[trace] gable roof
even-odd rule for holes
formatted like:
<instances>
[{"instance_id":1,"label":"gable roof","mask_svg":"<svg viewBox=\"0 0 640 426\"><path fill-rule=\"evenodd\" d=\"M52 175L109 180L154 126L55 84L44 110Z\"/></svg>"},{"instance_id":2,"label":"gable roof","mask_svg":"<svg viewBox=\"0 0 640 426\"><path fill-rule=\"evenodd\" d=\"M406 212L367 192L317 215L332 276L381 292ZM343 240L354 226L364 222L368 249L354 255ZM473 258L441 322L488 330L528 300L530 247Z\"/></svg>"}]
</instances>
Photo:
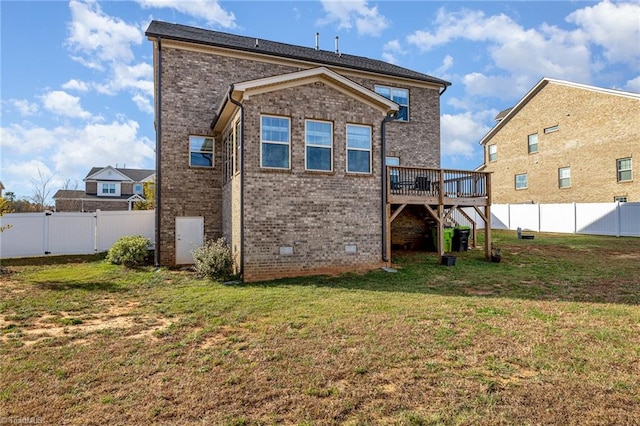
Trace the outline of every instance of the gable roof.
<instances>
[{"instance_id":1,"label":"gable roof","mask_svg":"<svg viewBox=\"0 0 640 426\"><path fill-rule=\"evenodd\" d=\"M236 101L247 99L252 95L266 93L285 88L294 87L314 82L321 81L339 91L345 93L366 103L379 110L385 115L389 112L399 111L399 106L394 102L368 89L325 67L319 67L310 69L237 83L232 85L215 115L211 127L214 131L219 123L223 127L238 106L228 100L229 95Z\"/></svg>"},{"instance_id":2,"label":"gable roof","mask_svg":"<svg viewBox=\"0 0 640 426\"><path fill-rule=\"evenodd\" d=\"M545 77L540 80L515 106L500 112L496 118L497 121L500 116L500 121L481 139L480 144L483 145L490 139L533 98L545 87L549 84L561 85L594 92L611 95L640 100L640 94L618 90L602 88L568 81L549 78Z\"/></svg>"},{"instance_id":3,"label":"gable roof","mask_svg":"<svg viewBox=\"0 0 640 426\"><path fill-rule=\"evenodd\" d=\"M198 44L283 58L299 60L316 64L340 67L432 83L447 88L451 83L441 79L392 64L379 60L358 56L283 43L203 29L153 20L150 24L145 34L150 38L159 37L165 39Z\"/></svg>"},{"instance_id":4,"label":"gable roof","mask_svg":"<svg viewBox=\"0 0 640 426\"><path fill-rule=\"evenodd\" d=\"M143 169L135 169L119 168L115 168L111 166L104 167L93 167L84 179L85 180L92 180L94 176L98 174L102 171L106 169L110 169L114 170L123 175L123 180L129 180L135 182L142 182L149 179L155 175L155 170Z\"/></svg>"}]
</instances>

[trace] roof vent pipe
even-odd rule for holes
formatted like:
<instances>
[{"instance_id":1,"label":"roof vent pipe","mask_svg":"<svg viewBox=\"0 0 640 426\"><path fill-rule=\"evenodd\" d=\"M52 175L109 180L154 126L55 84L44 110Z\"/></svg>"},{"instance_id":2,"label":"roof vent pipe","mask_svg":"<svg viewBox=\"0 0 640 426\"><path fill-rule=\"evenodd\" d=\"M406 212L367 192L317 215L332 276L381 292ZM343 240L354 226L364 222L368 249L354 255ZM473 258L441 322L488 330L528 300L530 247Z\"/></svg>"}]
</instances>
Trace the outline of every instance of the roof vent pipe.
<instances>
[{"instance_id":1,"label":"roof vent pipe","mask_svg":"<svg viewBox=\"0 0 640 426\"><path fill-rule=\"evenodd\" d=\"M339 38L337 35L335 38L335 53L338 54L339 54Z\"/></svg>"},{"instance_id":2,"label":"roof vent pipe","mask_svg":"<svg viewBox=\"0 0 640 426\"><path fill-rule=\"evenodd\" d=\"M316 32L315 35L315 49L318 50L319 50L319 32Z\"/></svg>"},{"instance_id":3,"label":"roof vent pipe","mask_svg":"<svg viewBox=\"0 0 640 426\"><path fill-rule=\"evenodd\" d=\"M256 48L259 47L259 41L257 37L255 40L255 46Z\"/></svg>"}]
</instances>

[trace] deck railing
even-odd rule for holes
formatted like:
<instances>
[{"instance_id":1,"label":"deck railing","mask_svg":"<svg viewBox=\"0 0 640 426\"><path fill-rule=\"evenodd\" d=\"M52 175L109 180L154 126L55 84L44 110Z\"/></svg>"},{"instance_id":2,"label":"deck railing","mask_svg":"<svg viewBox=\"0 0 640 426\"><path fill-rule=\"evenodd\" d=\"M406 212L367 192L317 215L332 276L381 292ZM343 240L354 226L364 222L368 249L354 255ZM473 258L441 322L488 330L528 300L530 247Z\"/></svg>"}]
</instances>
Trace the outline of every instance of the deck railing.
<instances>
[{"instance_id":1,"label":"deck railing","mask_svg":"<svg viewBox=\"0 0 640 426\"><path fill-rule=\"evenodd\" d=\"M455 170L407 167L401 166L387 166L387 186L390 195L401 196L412 196L453 198L457 197L468 198L486 198L488 194L488 173L482 172Z\"/></svg>"}]
</instances>

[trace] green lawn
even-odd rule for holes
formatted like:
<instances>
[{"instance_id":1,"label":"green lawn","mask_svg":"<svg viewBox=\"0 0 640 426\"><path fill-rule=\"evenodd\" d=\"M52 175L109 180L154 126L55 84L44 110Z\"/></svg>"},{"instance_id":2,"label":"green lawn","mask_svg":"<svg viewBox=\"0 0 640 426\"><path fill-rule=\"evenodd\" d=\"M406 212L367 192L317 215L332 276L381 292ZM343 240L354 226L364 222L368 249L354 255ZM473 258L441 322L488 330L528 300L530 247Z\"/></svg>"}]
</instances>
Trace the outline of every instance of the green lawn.
<instances>
[{"instance_id":1,"label":"green lawn","mask_svg":"<svg viewBox=\"0 0 640 426\"><path fill-rule=\"evenodd\" d=\"M435 253L405 253L394 257L398 273L375 271L365 274L289 279L262 283L226 285L200 280L187 271L146 268L132 270L104 263L95 256L2 261L12 273L0 275L0 418L27 418L47 424L218 424L222 425L287 424L327 425L528 424L638 424L640 417L640 238L615 238L536 233L536 240L518 240L513 232L497 231L493 236L503 255L502 263L485 262L481 250L458 253L456 267L437 266Z\"/></svg>"}]
</instances>

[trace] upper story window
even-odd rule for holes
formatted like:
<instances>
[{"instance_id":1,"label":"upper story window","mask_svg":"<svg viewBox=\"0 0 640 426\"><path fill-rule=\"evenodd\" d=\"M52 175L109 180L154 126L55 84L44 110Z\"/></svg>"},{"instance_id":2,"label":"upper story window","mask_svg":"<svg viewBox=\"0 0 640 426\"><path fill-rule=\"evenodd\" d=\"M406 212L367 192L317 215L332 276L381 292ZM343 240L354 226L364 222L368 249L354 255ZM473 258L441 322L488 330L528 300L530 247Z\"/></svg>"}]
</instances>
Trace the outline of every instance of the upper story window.
<instances>
[{"instance_id":1,"label":"upper story window","mask_svg":"<svg viewBox=\"0 0 640 426\"><path fill-rule=\"evenodd\" d=\"M332 171L333 124L329 122L306 120L305 125L305 138L306 150L305 154L306 160L306 169L316 171Z\"/></svg>"},{"instance_id":2,"label":"upper story window","mask_svg":"<svg viewBox=\"0 0 640 426\"><path fill-rule=\"evenodd\" d=\"M544 133L546 134L558 131L559 129L559 125L555 125L544 129Z\"/></svg>"},{"instance_id":3,"label":"upper story window","mask_svg":"<svg viewBox=\"0 0 640 426\"><path fill-rule=\"evenodd\" d=\"M267 116L261 116L261 167L265 168L290 169L290 119L285 117Z\"/></svg>"},{"instance_id":4,"label":"upper story window","mask_svg":"<svg viewBox=\"0 0 640 426\"><path fill-rule=\"evenodd\" d=\"M526 189L528 186L527 175L526 173L524 174L516 174L515 177L515 188L516 190L521 189Z\"/></svg>"},{"instance_id":5,"label":"upper story window","mask_svg":"<svg viewBox=\"0 0 640 426\"><path fill-rule=\"evenodd\" d=\"M537 153L538 151L538 135L539 134L536 133L528 135L528 153Z\"/></svg>"},{"instance_id":6,"label":"upper story window","mask_svg":"<svg viewBox=\"0 0 640 426\"><path fill-rule=\"evenodd\" d=\"M627 202L627 196L615 196L614 198L614 202Z\"/></svg>"},{"instance_id":7,"label":"upper story window","mask_svg":"<svg viewBox=\"0 0 640 426\"><path fill-rule=\"evenodd\" d=\"M98 196L120 196L120 184L112 182L98 182Z\"/></svg>"},{"instance_id":8,"label":"upper story window","mask_svg":"<svg viewBox=\"0 0 640 426\"><path fill-rule=\"evenodd\" d=\"M210 137L200 136L189 136L189 144L190 154L189 165L193 167L201 167L214 168L214 139Z\"/></svg>"},{"instance_id":9,"label":"upper story window","mask_svg":"<svg viewBox=\"0 0 640 426\"><path fill-rule=\"evenodd\" d=\"M346 128L347 158L347 172L354 173L371 173L371 160L372 138L371 127L367 126L348 124Z\"/></svg>"},{"instance_id":10,"label":"upper story window","mask_svg":"<svg viewBox=\"0 0 640 426\"><path fill-rule=\"evenodd\" d=\"M569 188L571 185L571 171L570 167L564 167L566 168L562 168L558 169L559 188Z\"/></svg>"},{"instance_id":11,"label":"upper story window","mask_svg":"<svg viewBox=\"0 0 640 426\"><path fill-rule=\"evenodd\" d=\"M375 86L375 92L380 95L398 104L400 108L397 114L396 120L401 121L409 121L409 91L405 89L396 88L383 86Z\"/></svg>"},{"instance_id":12,"label":"upper story window","mask_svg":"<svg viewBox=\"0 0 640 426\"><path fill-rule=\"evenodd\" d=\"M493 162L497 160L497 145L493 144L488 146L488 154L489 162Z\"/></svg>"},{"instance_id":13,"label":"upper story window","mask_svg":"<svg viewBox=\"0 0 640 426\"><path fill-rule=\"evenodd\" d=\"M629 181L633 180L632 179L632 160L629 156L629 158L617 159L617 182Z\"/></svg>"},{"instance_id":14,"label":"upper story window","mask_svg":"<svg viewBox=\"0 0 640 426\"><path fill-rule=\"evenodd\" d=\"M137 183L133 185L133 193L136 194L142 195L143 193L143 186L141 183Z\"/></svg>"}]
</instances>

